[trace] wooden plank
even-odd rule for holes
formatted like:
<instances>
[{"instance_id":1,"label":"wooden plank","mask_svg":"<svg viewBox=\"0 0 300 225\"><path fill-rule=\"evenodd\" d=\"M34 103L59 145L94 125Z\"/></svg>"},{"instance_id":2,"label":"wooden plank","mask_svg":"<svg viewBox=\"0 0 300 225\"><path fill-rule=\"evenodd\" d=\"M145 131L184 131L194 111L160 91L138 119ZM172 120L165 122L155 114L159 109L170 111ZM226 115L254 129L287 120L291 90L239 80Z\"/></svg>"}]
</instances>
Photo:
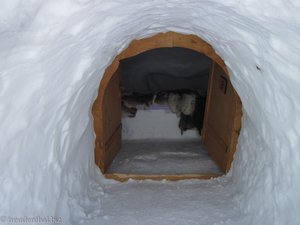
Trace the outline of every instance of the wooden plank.
<instances>
[{"instance_id":1,"label":"wooden plank","mask_svg":"<svg viewBox=\"0 0 300 225\"><path fill-rule=\"evenodd\" d=\"M202 144L204 144L204 140L206 140L206 136L208 132L207 133L207 128L206 124L208 124L208 118L211 107L212 97L213 96L209 93L212 93L212 90L214 79L212 79L212 75L214 72L214 66L211 67L209 82L208 80L208 82L207 99L206 97L205 111L204 116L203 127L201 131L201 138Z\"/></svg>"},{"instance_id":2,"label":"wooden plank","mask_svg":"<svg viewBox=\"0 0 300 225\"><path fill-rule=\"evenodd\" d=\"M109 79L106 77L101 83L99 93L97 98L93 106L92 111L94 119L94 127L96 135L95 150L95 162L99 167L103 173L104 173L121 147L121 95L119 86L120 84L120 71L117 69L120 62L116 62L106 69L105 75L113 72L114 70L113 76ZM110 141L113 140L114 142Z\"/></svg>"},{"instance_id":3,"label":"wooden plank","mask_svg":"<svg viewBox=\"0 0 300 225\"><path fill-rule=\"evenodd\" d=\"M215 132L214 132L208 125L206 129L207 134L205 140L204 139L204 144L209 153L213 159L217 164L222 171L225 172L226 172L227 160L227 154L228 148L227 144L223 142Z\"/></svg>"},{"instance_id":4,"label":"wooden plank","mask_svg":"<svg viewBox=\"0 0 300 225\"><path fill-rule=\"evenodd\" d=\"M111 164L113 160L118 153L121 148L122 141L121 138L122 128L121 123L119 126L111 137L105 144L104 151L105 151L105 155L103 161L104 162L103 169L104 174L108 168Z\"/></svg>"},{"instance_id":5,"label":"wooden plank","mask_svg":"<svg viewBox=\"0 0 300 225\"><path fill-rule=\"evenodd\" d=\"M113 160L118 153L121 148L121 144L122 144L121 138L122 126L120 125L113 134L109 140L105 143L102 142L98 140L96 140L96 147L97 151L95 151L95 161L103 173L105 173L108 168L111 164Z\"/></svg>"},{"instance_id":6,"label":"wooden plank","mask_svg":"<svg viewBox=\"0 0 300 225\"><path fill-rule=\"evenodd\" d=\"M95 144L95 148L94 152L95 156L95 164L99 167L101 171L104 171L104 164L102 163L103 155L102 157L103 153L103 146L101 146L101 141L97 139L97 138L96 136Z\"/></svg>"},{"instance_id":7,"label":"wooden plank","mask_svg":"<svg viewBox=\"0 0 300 225\"><path fill-rule=\"evenodd\" d=\"M101 119L101 123L105 132L102 133L102 140L103 142L107 142L108 140L114 132L120 125L121 121L121 102L120 81L120 76L119 69L115 74L110 80L110 84L107 87L103 97L103 101L101 107L102 111L100 119Z\"/></svg>"},{"instance_id":8,"label":"wooden plank","mask_svg":"<svg viewBox=\"0 0 300 225\"><path fill-rule=\"evenodd\" d=\"M228 145L229 145L230 138L232 133L232 126L235 113L234 90L228 77L221 69L220 67L216 66L214 72L211 76L214 81L212 85L211 93L208 93L211 95L210 110L208 114L207 122L209 126L213 129L218 137L219 138ZM226 93L224 93L220 86L222 81L223 82L227 83L225 89L226 87Z\"/></svg>"},{"instance_id":9,"label":"wooden plank","mask_svg":"<svg viewBox=\"0 0 300 225\"><path fill-rule=\"evenodd\" d=\"M234 117L232 130L232 134L227 155L227 161L226 168L225 172L227 173L230 169L234 158L234 154L235 154L238 142L238 139L240 132L242 124L242 119L241 121L242 115L242 104L240 99L237 93L235 93L235 113Z\"/></svg>"},{"instance_id":10,"label":"wooden plank","mask_svg":"<svg viewBox=\"0 0 300 225\"><path fill-rule=\"evenodd\" d=\"M116 73L119 65L119 61L115 59L111 65L105 70L103 77L100 83L100 86L98 91L98 95L92 107L92 113L94 121L94 123L93 123L96 136L100 140L102 136L103 123L102 125L103 112L103 108L102 108L106 90L109 83L114 74Z\"/></svg>"},{"instance_id":11,"label":"wooden plank","mask_svg":"<svg viewBox=\"0 0 300 225\"><path fill-rule=\"evenodd\" d=\"M239 132L241 125L241 114L242 108L240 100L231 83L228 74L219 66L214 62L210 77L208 97L207 99L205 117L204 122L204 126L202 134L202 142L205 146L212 157L224 173L228 172L230 168L236 148Z\"/></svg>"},{"instance_id":12,"label":"wooden plank","mask_svg":"<svg viewBox=\"0 0 300 225\"><path fill-rule=\"evenodd\" d=\"M150 175L130 174L110 173L106 173L105 176L106 178L110 179L114 179L119 181L122 182L128 181L129 179L138 180L148 180L146 179L153 180L158 180L156 181L164 180L175 181L191 179L199 179L206 180L218 177L224 175L222 174L190 174L170 175Z\"/></svg>"}]
</instances>

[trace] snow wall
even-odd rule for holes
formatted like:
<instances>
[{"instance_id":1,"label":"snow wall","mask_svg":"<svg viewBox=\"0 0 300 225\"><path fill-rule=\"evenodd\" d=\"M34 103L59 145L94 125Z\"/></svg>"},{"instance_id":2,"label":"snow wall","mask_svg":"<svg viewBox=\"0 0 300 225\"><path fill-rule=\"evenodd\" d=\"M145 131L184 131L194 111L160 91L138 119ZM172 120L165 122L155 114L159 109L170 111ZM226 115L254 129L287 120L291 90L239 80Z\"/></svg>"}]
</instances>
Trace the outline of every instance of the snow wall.
<instances>
[{"instance_id":1,"label":"snow wall","mask_svg":"<svg viewBox=\"0 0 300 225\"><path fill-rule=\"evenodd\" d=\"M246 214L253 215L250 224L299 224L300 194L300 150L300 103L300 72L300 30L299 1L270 0L208 0L204 1L192 0L154 0L150 1L126 0L113 1L107 0L51 0L7 1L1 0L0 19L0 138L0 182L0 212L4 215L59 215L63 217L66 225L75 214L89 215L94 205L99 209L101 202L101 186L104 181L93 162L94 138L91 110L103 72L117 54L125 48L131 40L150 36L159 32L170 31L198 35L212 45L225 62L228 67L233 84L240 96L244 106L243 127L241 131L237 152L231 174L231 185L236 189L234 197Z\"/></svg>"}]
</instances>

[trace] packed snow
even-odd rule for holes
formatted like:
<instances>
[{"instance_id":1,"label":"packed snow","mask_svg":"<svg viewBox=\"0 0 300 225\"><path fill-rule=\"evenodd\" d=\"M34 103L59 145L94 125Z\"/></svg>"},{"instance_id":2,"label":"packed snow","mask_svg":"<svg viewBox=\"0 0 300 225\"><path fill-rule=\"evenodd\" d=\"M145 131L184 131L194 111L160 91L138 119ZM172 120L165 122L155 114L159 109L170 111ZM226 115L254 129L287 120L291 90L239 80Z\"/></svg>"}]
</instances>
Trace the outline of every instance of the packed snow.
<instances>
[{"instance_id":1,"label":"packed snow","mask_svg":"<svg viewBox=\"0 0 300 225\"><path fill-rule=\"evenodd\" d=\"M135 174L156 174L161 175L170 174L174 175L181 174L222 174L216 163L212 160L204 146L201 145L201 139L190 139L172 140L174 139L151 139L129 140L124 140L120 151L112 163L107 172L108 173Z\"/></svg>"},{"instance_id":2,"label":"packed snow","mask_svg":"<svg viewBox=\"0 0 300 225\"><path fill-rule=\"evenodd\" d=\"M294 225L299 224L300 191L300 103L300 65L300 4L298 0L285 1L281 0L150 0L120 0L116 1L106 0L1 0L0 19L0 152L0 217L3 224L8 224L7 217L25 217L48 216L61 217L62 224L219 224L243 224ZM233 167L227 176L211 181L156 182L149 181L120 183L105 180L94 163L94 145L95 137L92 124L91 107L96 96L103 72L118 53L125 49L132 40L171 30L182 33L198 35L212 45L216 51L224 60L228 68L232 82L243 103L243 123Z\"/></svg>"},{"instance_id":3,"label":"packed snow","mask_svg":"<svg viewBox=\"0 0 300 225\"><path fill-rule=\"evenodd\" d=\"M175 115L177 114L171 112L170 109L158 109L154 110L138 110L136 115L134 118L130 118L126 117L122 118L122 138L125 140L150 139L163 139L161 138L170 139L183 139L181 140L189 139L193 139L200 138L199 133L196 129L186 130L182 135L178 126L179 122L179 118Z\"/></svg>"}]
</instances>

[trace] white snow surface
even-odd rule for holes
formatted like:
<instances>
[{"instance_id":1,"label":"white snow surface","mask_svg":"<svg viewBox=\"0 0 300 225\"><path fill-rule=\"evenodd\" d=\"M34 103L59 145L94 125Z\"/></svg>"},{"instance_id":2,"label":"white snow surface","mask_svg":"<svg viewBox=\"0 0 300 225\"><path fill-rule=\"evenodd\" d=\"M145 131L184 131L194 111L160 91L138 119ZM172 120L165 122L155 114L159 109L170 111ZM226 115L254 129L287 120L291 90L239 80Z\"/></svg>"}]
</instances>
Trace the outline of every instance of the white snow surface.
<instances>
[{"instance_id":1,"label":"white snow surface","mask_svg":"<svg viewBox=\"0 0 300 225\"><path fill-rule=\"evenodd\" d=\"M298 0L144 0L12 0L8 1L0 0L1 5L0 14L0 156L0 216L61 216L64 224L237 224L299 225L300 191L300 103L300 65L300 4ZM226 63L233 84L241 98L244 107L243 124L239 139L238 148L230 175L213 181L157 182L130 182L125 184L110 182L104 179L94 164L94 134L92 124L91 107L96 95L103 72L117 54L126 48L131 40L150 36L165 30L198 35L211 44Z\"/></svg>"},{"instance_id":2,"label":"white snow surface","mask_svg":"<svg viewBox=\"0 0 300 225\"><path fill-rule=\"evenodd\" d=\"M177 117L175 113L170 112L163 109L156 110L138 110L136 116L132 118L126 117L122 118L122 138L125 140L152 139L182 139L193 139L200 138L199 132L195 129L185 131L182 135L179 126L179 117Z\"/></svg>"},{"instance_id":3,"label":"white snow surface","mask_svg":"<svg viewBox=\"0 0 300 225\"><path fill-rule=\"evenodd\" d=\"M170 174L168 175L189 174L222 174L215 161L211 157L201 142L200 138L194 139L188 138L190 139L181 139L177 140L171 139L148 139L128 140L124 140L120 151L108 168L107 173L131 174L154 175L163 175Z\"/></svg>"}]
</instances>

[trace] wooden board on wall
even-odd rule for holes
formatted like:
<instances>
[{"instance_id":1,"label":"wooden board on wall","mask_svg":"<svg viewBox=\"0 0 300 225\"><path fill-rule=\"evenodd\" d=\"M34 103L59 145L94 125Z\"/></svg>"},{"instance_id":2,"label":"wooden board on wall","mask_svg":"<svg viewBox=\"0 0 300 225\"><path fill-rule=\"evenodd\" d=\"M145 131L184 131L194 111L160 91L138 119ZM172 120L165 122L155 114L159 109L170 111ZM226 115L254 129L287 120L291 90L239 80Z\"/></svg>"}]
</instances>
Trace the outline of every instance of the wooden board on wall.
<instances>
[{"instance_id":1,"label":"wooden board on wall","mask_svg":"<svg viewBox=\"0 0 300 225\"><path fill-rule=\"evenodd\" d=\"M217 64L213 63L209 85L208 96L207 100L203 132L202 133L202 141L210 154L217 163L221 170L226 173L230 168L236 148L237 141L241 124L241 104L239 98L230 81L228 74Z\"/></svg>"},{"instance_id":2,"label":"wooden board on wall","mask_svg":"<svg viewBox=\"0 0 300 225\"><path fill-rule=\"evenodd\" d=\"M113 160L116 155L119 151L121 147L121 103L120 80L120 72L118 69L114 74L108 81L102 93L101 99L100 103L93 106L93 111L98 110L102 110L98 113L99 117L94 122L96 125L94 123L95 131L97 127L99 132L96 132L95 160L97 165L98 165L103 173L105 172Z\"/></svg>"},{"instance_id":3,"label":"wooden board on wall","mask_svg":"<svg viewBox=\"0 0 300 225\"><path fill-rule=\"evenodd\" d=\"M128 181L129 179L138 180L147 180L145 179L151 180L155 180L159 181L163 180L174 181L190 179L204 179L206 180L218 177L224 175L222 174L184 174L164 175L151 175L147 174L143 175L139 174L127 174L111 173L107 173L106 172L105 177L109 179L114 179L119 181L122 182Z\"/></svg>"}]
</instances>

